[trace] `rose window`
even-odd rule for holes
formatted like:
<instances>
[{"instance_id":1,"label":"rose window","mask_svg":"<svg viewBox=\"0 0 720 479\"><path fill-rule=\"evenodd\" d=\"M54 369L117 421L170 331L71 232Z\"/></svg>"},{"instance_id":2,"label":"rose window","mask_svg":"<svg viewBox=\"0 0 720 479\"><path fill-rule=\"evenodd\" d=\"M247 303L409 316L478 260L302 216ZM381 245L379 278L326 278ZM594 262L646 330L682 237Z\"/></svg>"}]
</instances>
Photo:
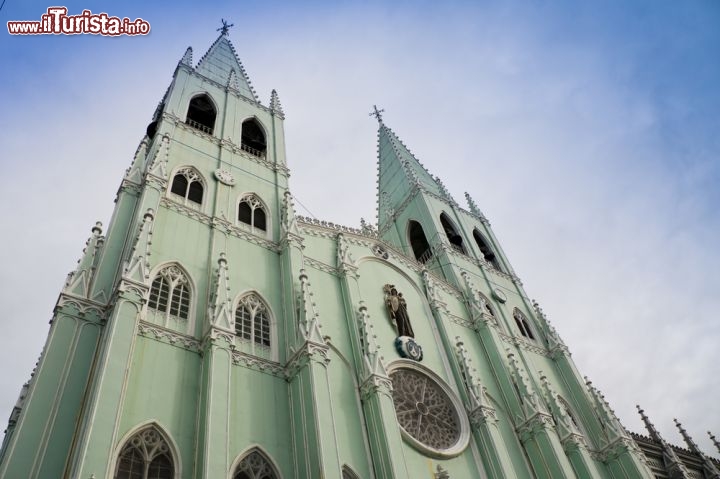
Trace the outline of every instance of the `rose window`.
<instances>
[{"instance_id":1,"label":"rose window","mask_svg":"<svg viewBox=\"0 0 720 479\"><path fill-rule=\"evenodd\" d=\"M454 402L438 383L434 379L418 370L403 367L396 369L390 373L393 385L393 400L398 420L404 432L418 443L436 453L452 453L460 441L462 431L461 420Z\"/></svg>"}]
</instances>

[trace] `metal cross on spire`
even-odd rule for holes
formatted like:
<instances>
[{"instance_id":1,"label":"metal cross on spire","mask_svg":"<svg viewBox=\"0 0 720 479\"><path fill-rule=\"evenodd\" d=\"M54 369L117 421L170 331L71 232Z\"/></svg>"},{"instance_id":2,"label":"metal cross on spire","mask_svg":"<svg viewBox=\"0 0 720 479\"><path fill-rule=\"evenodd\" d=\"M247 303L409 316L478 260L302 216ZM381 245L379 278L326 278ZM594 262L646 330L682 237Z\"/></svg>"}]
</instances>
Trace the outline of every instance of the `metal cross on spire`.
<instances>
[{"instance_id":1,"label":"metal cross on spire","mask_svg":"<svg viewBox=\"0 0 720 479\"><path fill-rule=\"evenodd\" d=\"M226 20L222 19L221 20L222 24L221 28L219 28L215 31L221 31L221 34L225 35L228 34L229 28L233 27L235 25L233 24L229 24Z\"/></svg>"},{"instance_id":2,"label":"metal cross on spire","mask_svg":"<svg viewBox=\"0 0 720 479\"><path fill-rule=\"evenodd\" d=\"M376 105L373 105L373 112L370 113L369 116L373 116L377 118L380 123L382 123L382 118L381 113L384 112L384 109L380 109L379 111Z\"/></svg>"}]
</instances>

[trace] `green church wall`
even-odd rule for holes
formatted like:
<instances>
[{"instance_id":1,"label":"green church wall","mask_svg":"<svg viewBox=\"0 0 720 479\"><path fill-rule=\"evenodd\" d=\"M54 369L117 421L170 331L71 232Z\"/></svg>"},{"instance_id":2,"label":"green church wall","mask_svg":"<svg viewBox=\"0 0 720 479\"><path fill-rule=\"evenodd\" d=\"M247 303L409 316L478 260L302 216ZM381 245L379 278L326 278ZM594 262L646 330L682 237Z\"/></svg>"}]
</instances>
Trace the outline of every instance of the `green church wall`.
<instances>
[{"instance_id":1,"label":"green church wall","mask_svg":"<svg viewBox=\"0 0 720 479\"><path fill-rule=\"evenodd\" d=\"M48 437L44 449L39 450L38 454L43 460L37 469L39 477L50 477L54 472L65 468L68 454L73 442L81 412L81 408L92 363L92 359L96 351L100 332L99 324L90 323L72 318L59 316L57 320L68 323L72 321L75 327L73 338L63 365L63 382L52 400L55 408L54 415L55 421L48 433Z\"/></svg>"},{"instance_id":2,"label":"green church wall","mask_svg":"<svg viewBox=\"0 0 720 479\"><path fill-rule=\"evenodd\" d=\"M197 354L181 348L143 337L137 337L136 339L118 425L115 434L117 441L114 447L121 448L123 444L123 438L141 425L153 422L161 426L166 434L171 438L180 455L179 459L185 471L193 466L197 415L197 406L199 397L200 359ZM161 367L147 368L148 363Z\"/></svg>"}]
</instances>

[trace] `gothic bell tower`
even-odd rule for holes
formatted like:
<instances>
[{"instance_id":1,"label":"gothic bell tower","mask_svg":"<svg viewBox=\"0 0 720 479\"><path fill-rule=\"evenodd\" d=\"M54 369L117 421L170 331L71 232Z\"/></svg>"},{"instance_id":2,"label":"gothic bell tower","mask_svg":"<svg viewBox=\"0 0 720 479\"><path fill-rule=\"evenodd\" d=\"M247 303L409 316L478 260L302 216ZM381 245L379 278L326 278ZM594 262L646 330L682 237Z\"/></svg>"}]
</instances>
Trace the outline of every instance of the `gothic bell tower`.
<instances>
[{"instance_id":1,"label":"gothic bell tower","mask_svg":"<svg viewBox=\"0 0 720 479\"><path fill-rule=\"evenodd\" d=\"M470 416L479 442L486 445L485 466L491 477L520 477L524 472L510 461L498 428L499 408L487 396L491 383L496 395L502 396L535 477L574 477L602 477L614 474L609 471L623 468L627 477L650 477L642 455L599 392L579 375L568 350L537 304L529 298L492 230L490 223L467 192L468 210L458 204L438 177L431 175L386 123L376 107L373 114L378 120L378 236L421 264L427 285L433 283L433 277L461 292L470 320L466 325L476 332L471 336L443 337L446 351L457 351L456 376L467 387ZM446 324L459 322L445 302L428 293L439 330L451 329ZM606 450L606 466L598 463L589 451ZM485 373L472 372L479 359Z\"/></svg>"},{"instance_id":2,"label":"gothic bell tower","mask_svg":"<svg viewBox=\"0 0 720 479\"><path fill-rule=\"evenodd\" d=\"M287 412L281 393L271 393L273 387L286 388L278 365L285 362L284 296L279 251L281 207L285 197L288 176L283 131L284 114L274 89L268 105L262 105L229 38L229 25L224 21L219 36L195 65L191 47L182 56L120 186L107 234L96 224L75 272L71 273L59 297L47 341L38 364L17 405L0 456L0 477L69 477L226 477L231 466L241 470L251 461L276 472L283 467L269 457L289 464L289 442L266 437L289 427L289 415L269 413L261 431L248 420L252 412L267 407ZM247 388L266 391L241 404L236 397ZM247 361L264 374L232 366ZM250 437L263 446L254 448L238 439ZM239 424L228 433L229 422Z\"/></svg>"}]
</instances>

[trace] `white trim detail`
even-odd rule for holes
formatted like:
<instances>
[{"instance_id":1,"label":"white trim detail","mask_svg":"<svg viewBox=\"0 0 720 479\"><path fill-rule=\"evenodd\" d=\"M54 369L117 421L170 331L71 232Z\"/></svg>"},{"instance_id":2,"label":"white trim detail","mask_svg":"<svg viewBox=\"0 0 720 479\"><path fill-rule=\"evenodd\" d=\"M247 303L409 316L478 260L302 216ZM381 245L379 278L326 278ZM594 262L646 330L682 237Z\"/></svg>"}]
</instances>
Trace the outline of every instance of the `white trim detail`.
<instances>
[{"instance_id":1,"label":"white trim detail","mask_svg":"<svg viewBox=\"0 0 720 479\"><path fill-rule=\"evenodd\" d=\"M272 238L272 218L269 207L257 192L247 191L239 195L235 203L235 214L232 224L253 234L271 240ZM239 210L241 202L247 202L252 209L251 224L249 224L239 220ZM265 230L255 227L254 213L256 209L261 209L265 215Z\"/></svg>"},{"instance_id":2,"label":"white trim detail","mask_svg":"<svg viewBox=\"0 0 720 479\"><path fill-rule=\"evenodd\" d=\"M173 169L168 178L167 187L165 196L172 201L180 204L188 208L204 213L206 208L207 199L209 195L208 183L204 176L200 173L198 169L190 165L181 165ZM175 177L180 174L184 175L188 181L187 189L184 196L172 192L172 187ZM188 199L191 182L199 182L203 189L203 193L201 203L197 203Z\"/></svg>"},{"instance_id":3,"label":"white trim detail","mask_svg":"<svg viewBox=\"0 0 720 479\"><path fill-rule=\"evenodd\" d=\"M272 310L268 301L257 290L251 289L242 292L238 295L233 303L232 311L233 325L233 334L235 334L235 343L240 346L240 351L272 361L278 361L278 351L277 324L276 317ZM241 302L250 296L254 296L265 309L266 314L269 324L269 339L270 343L269 347L264 347L254 342L254 338L246 339L241 338L237 333L236 315ZM251 333L254 334L254 327Z\"/></svg>"},{"instance_id":4,"label":"white trim detail","mask_svg":"<svg viewBox=\"0 0 720 479\"><path fill-rule=\"evenodd\" d=\"M178 261L166 261L155 266L150 273L148 283L148 300L143 305L140 319L151 324L159 324L152 319L161 317L164 313L164 321L159 325L167 329L176 330L180 332L191 336L195 336L195 312L197 296L197 289L192 278L186 269ZM150 293L152 289L152 285L155 279L162 270L170 267L175 267L183 274L186 280L189 291L189 295L188 316L186 320L179 319L178 322L185 321L186 325L184 331L169 325L169 318L174 316L169 314L171 297L167 297L167 310L163 312L149 309L149 302ZM172 288L169 292L172 293Z\"/></svg>"}]
</instances>

